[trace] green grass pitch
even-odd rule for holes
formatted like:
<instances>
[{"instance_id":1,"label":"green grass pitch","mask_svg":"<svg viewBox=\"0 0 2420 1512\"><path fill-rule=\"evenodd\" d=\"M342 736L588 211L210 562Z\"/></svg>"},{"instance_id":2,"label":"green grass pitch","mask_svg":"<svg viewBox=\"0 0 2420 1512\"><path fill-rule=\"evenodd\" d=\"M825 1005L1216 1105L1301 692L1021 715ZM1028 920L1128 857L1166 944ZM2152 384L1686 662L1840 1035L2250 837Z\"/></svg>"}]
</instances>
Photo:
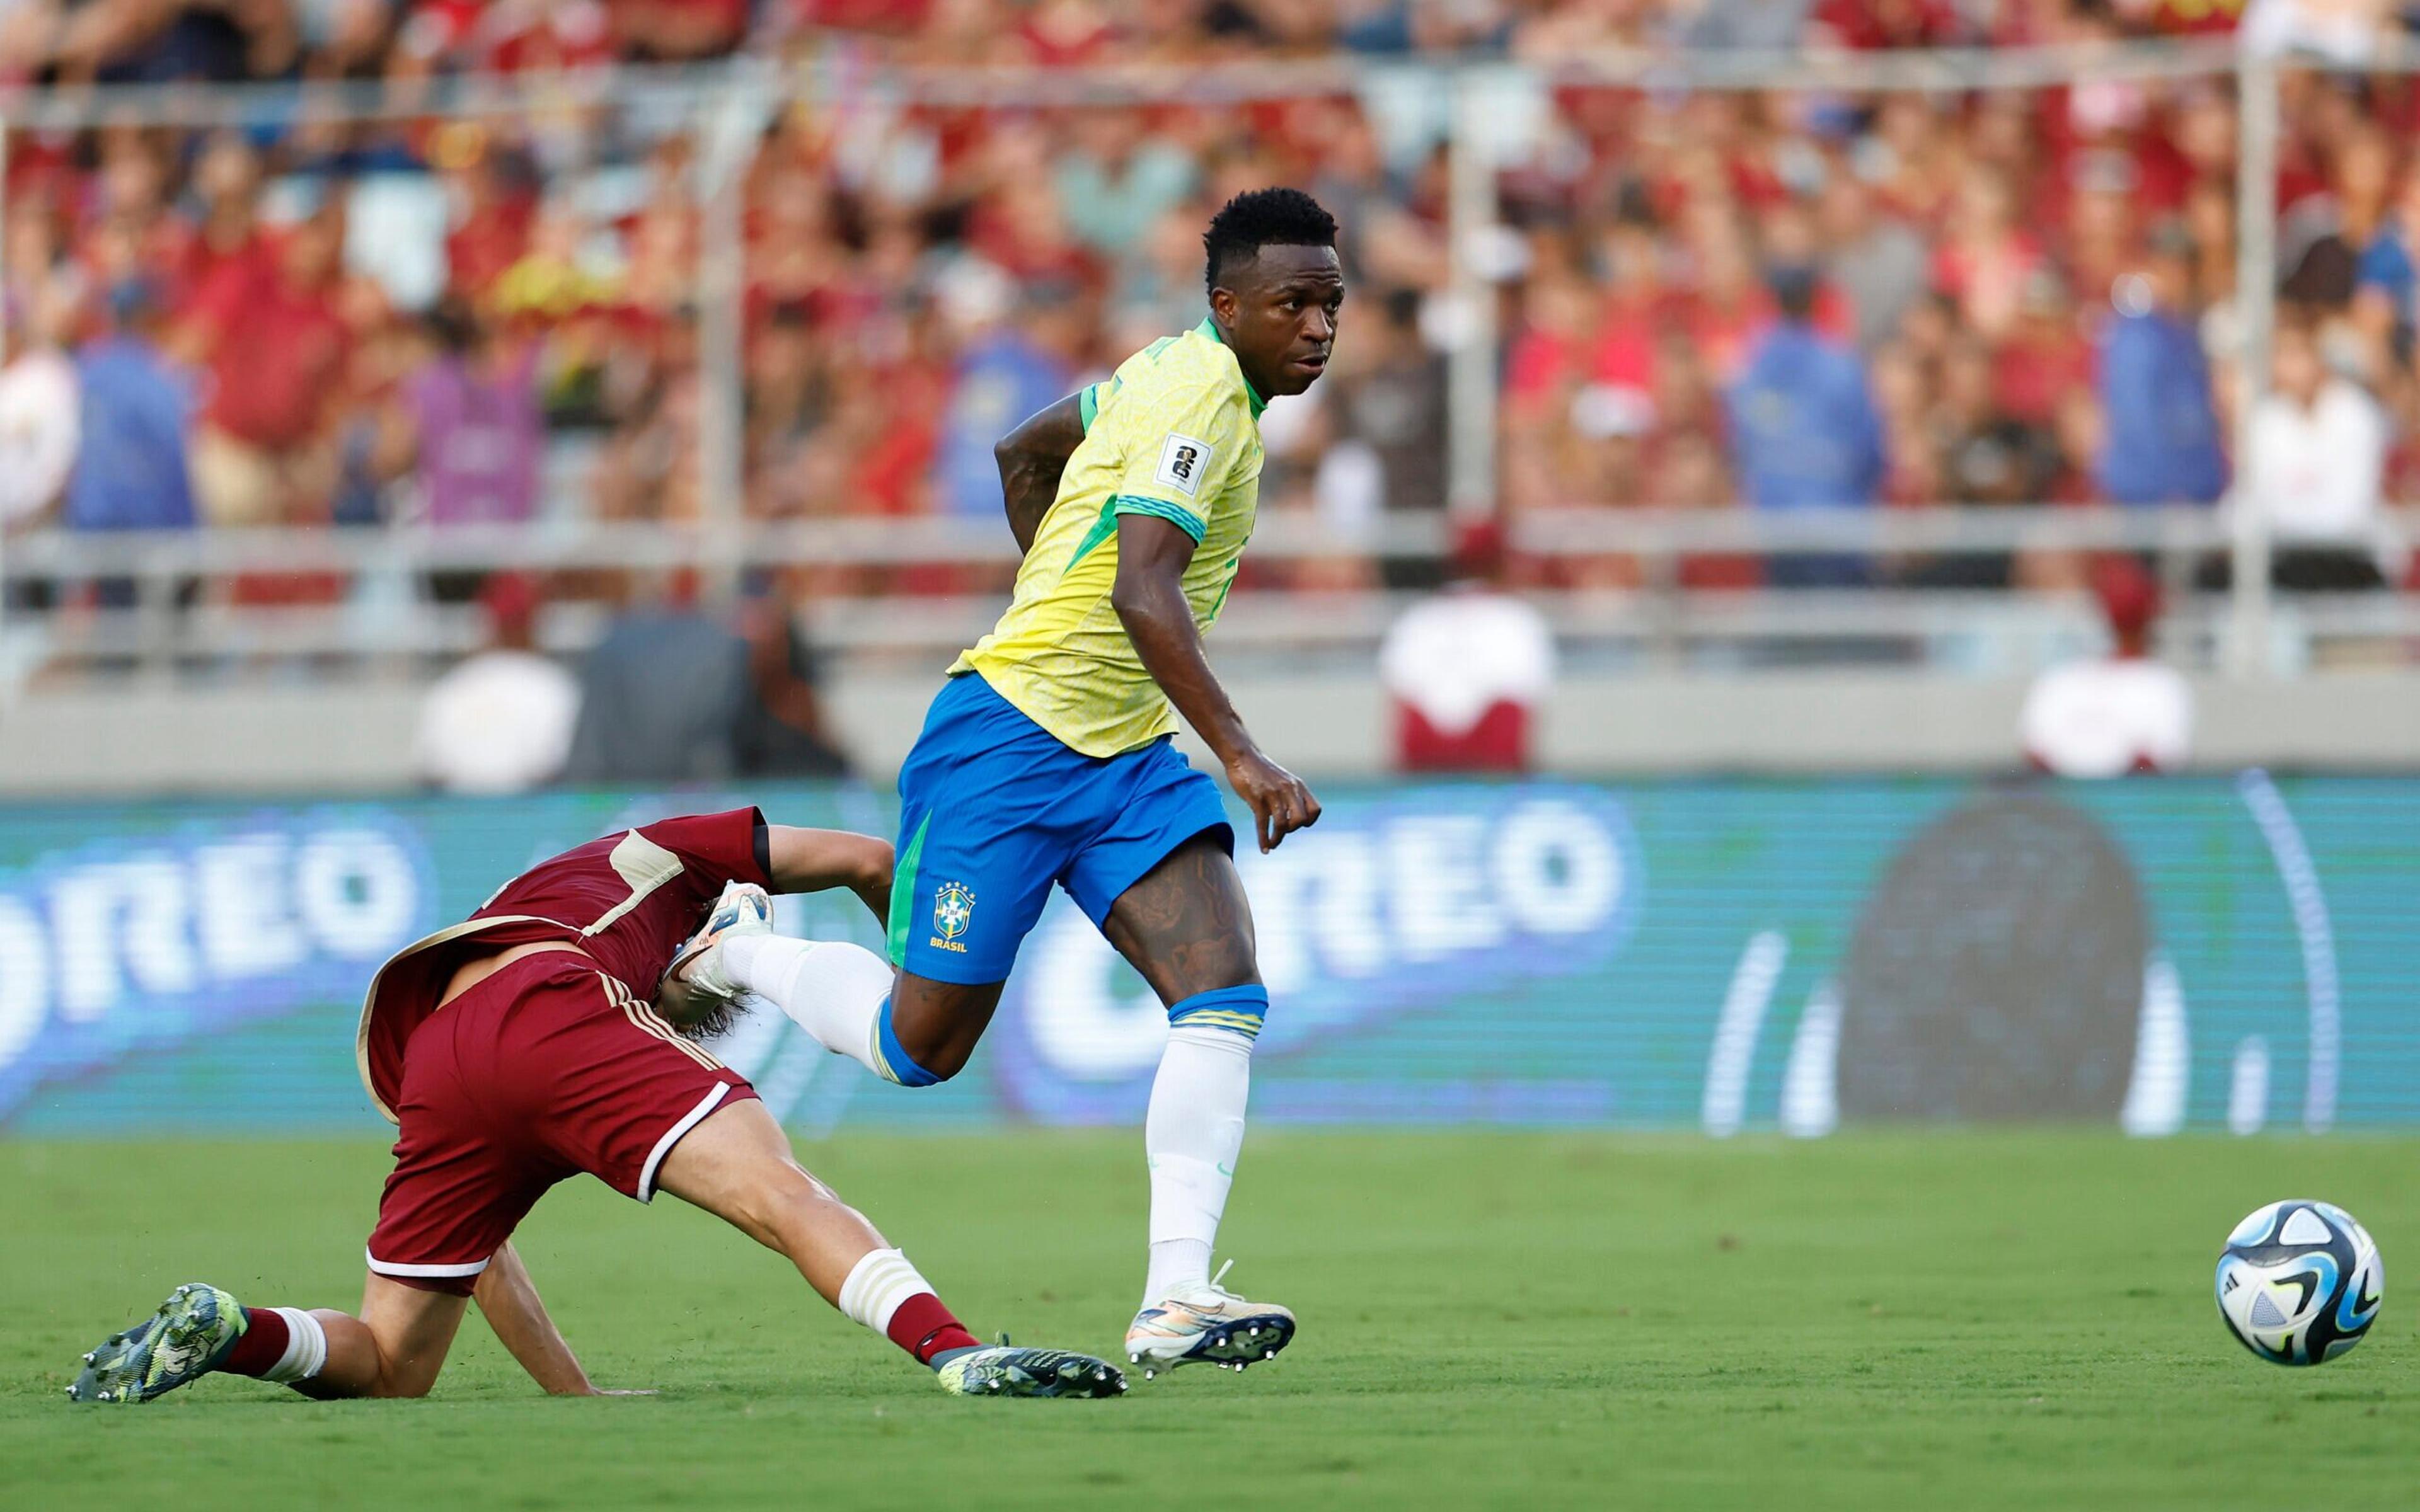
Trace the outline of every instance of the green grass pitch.
<instances>
[{"instance_id":1,"label":"green grass pitch","mask_svg":"<svg viewBox=\"0 0 2420 1512\"><path fill-rule=\"evenodd\" d=\"M2256 1504L2411 1507L2420 1466L2420 1383L2409 1309L2390 1288L2380 1326L2350 1358L2297 1372L2257 1363L2226 1335L2209 1292L2218 1244L2243 1211L2281 1196L2333 1198L2366 1222L2394 1269L2420 1253L2420 1141L2197 1138L2149 1144L2079 1134L1856 1134L1821 1143L1469 1134L1260 1133L1252 1137L1222 1246L1241 1257L1231 1282L1297 1307L1306 1330L1288 1354L1244 1376L1191 1368L1105 1403L961 1402L814 1298L778 1258L670 1198L644 1211L587 1180L557 1190L522 1230L521 1245L564 1329L600 1385L659 1388L653 1398L540 1398L473 1318L430 1400L313 1404L256 1382L220 1378L146 1408L73 1408L60 1395L78 1353L188 1278L208 1278L258 1303L349 1305L385 1157L362 1143L0 1143L0 1506L212 1508L1026 1507L2198 1507ZM908 1249L972 1327L1111 1352L1136 1298L1145 1189L1134 1134L843 1138L802 1152Z\"/></svg>"}]
</instances>

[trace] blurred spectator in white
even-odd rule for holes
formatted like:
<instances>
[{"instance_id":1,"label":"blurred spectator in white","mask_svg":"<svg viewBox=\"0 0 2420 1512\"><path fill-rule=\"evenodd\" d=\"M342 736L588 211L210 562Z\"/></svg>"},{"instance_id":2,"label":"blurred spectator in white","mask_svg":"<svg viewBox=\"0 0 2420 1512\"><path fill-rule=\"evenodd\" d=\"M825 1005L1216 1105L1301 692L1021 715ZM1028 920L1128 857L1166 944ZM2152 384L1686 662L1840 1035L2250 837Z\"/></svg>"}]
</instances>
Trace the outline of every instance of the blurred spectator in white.
<instances>
[{"instance_id":1,"label":"blurred spectator in white","mask_svg":"<svg viewBox=\"0 0 2420 1512\"><path fill-rule=\"evenodd\" d=\"M2150 505L2212 502L2223 493L2228 480L2209 365L2193 311L2193 245L2180 223L2168 222L2154 233L2149 255L2138 270L2118 278L2111 297L2116 317L2105 322L2100 338L2099 384L2103 419L2102 454L2096 467L2097 481L2104 496L2119 504Z\"/></svg>"},{"instance_id":2,"label":"blurred spectator in white","mask_svg":"<svg viewBox=\"0 0 2420 1512\"><path fill-rule=\"evenodd\" d=\"M1522 772L1534 764L1537 713L1551 693L1557 667L1552 632L1536 608L1498 587L1504 576L1505 548L1496 525L1466 528L1456 543L1448 589L1410 608L1389 629L1379 649L1379 675L1393 706L1395 765L1403 771Z\"/></svg>"},{"instance_id":3,"label":"blurred spectator in white","mask_svg":"<svg viewBox=\"0 0 2420 1512\"><path fill-rule=\"evenodd\" d=\"M2388 0L2251 0L2244 11L2239 34L2246 49L2266 55L2306 54L2347 68L2359 68L2372 59L2389 37L2397 18Z\"/></svg>"},{"instance_id":4,"label":"blurred spectator in white","mask_svg":"<svg viewBox=\"0 0 2420 1512\"><path fill-rule=\"evenodd\" d=\"M388 45L401 8L391 0L299 0L293 8L310 60L306 69L314 75L342 77L368 67Z\"/></svg>"},{"instance_id":5,"label":"blurred spectator in white","mask_svg":"<svg viewBox=\"0 0 2420 1512\"><path fill-rule=\"evenodd\" d=\"M1761 510L1865 508L1878 502L1886 467L1884 428L1862 363L1854 347L1820 332L1812 322L1819 283L1812 268L1787 264L1770 270L1769 284L1780 318L1750 349L1741 376L1727 397L1735 468L1749 503ZM1776 558L1768 568L1768 580L1777 586L1823 586L1863 582L1867 564L1854 557Z\"/></svg>"},{"instance_id":6,"label":"blurred spectator in white","mask_svg":"<svg viewBox=\"0 0 2420 1512\"><path fill-rule=\"evenodd\" d=\"M64 510L65 524L82 531L189 529L197 522L188 471L188 440L195 402L194 378L168 360L157 343L164 315L153 285L137 278L115 286L104 301L105 329L78 354L83 436Z\"/></svg>"},{"instance_id":7,"label":"blurred spectator in white","mask_svg":"<svg viewBox=\"0 0 2420 1512\"><path fill-rule=\"evenodd\" d=\"M424 700L413 745L413 765L424 779L444 792L501 795L525 792L549 782L563 770L569 753L581 695L578 682L565 667L535 650L534 626L543 598L534 579L516 572L489 577L479 599L489 625L486 645L438 678Z\"/></svg>"},{"instance_id":8,"label":"blurred spectator in white","mask_svg":"<svg viewBox=\"0 0 2420 1512\"><path fill-rule=\"evenodd\" d=\"M42 515L59 499L78 454L79 401L76 367L58 345L66 313L62 302L46 295L34 301L32 309L11 308L8 313L4 366L0 366L0 529L23 524Z\"/></svg>"},{"instance_id":9,"label":"blurred spectator in white","mask_svg":"<svg viewBox=\"0 0 2420 1512\"><path fill-rule=\"evenodd\" d=\"M416 446L417 476L425 518L436 525L524 522L536 512L544 425L535 388L534 347L509 348L494 337L469 301L449 296L433 307L427 323L437 348L436 361L408 382L406 396Z\"/></svg>"},{"instance_id":10,"label":"blurred spectator in white","mask_svg":"<svg viewBox=\"0 0 2420 1512\"><path fill-rule=\"evenodd\" d=\"M1816 8L1812 0L1699 0L1672 7L1677 18L1681 41L1691 48L1772 50L1790 49L1802 41L1810 14ZM1598 10L1625 8L1598 5Z\"/></svg>"},{"instance_id":11,"label":"blurred spectator in white","mask_svg":"<svg viewBox=\"0 0 2420 1512\"><path fill-rule=\"evenodd\" d=\"M2025 758L2035 768L2067 778L2098 779L2180 770L2190 757L2193 717L2192 690L2180 672L2150 657L2149 637L2159 610L2158 590L2148 573L2132 558L2105 560L2095 573L2094 586L2108 625L2113 646L2107 655L2054 667L2038 677L2024 702L2020 730Z\"/></svg>"},{"instance_id":12,"label":"blurred spectator in white","mask_svg":"<svg viewBox=\"0 0 2420 1512\"><path fill-rule=\"evenodd\" d=\"M2273 538L2273 580L2280 587L2309 592L2380 588L2384 582L2377 559L2382 477L2388 440L2385 415L2362 386L2330 370L2314 332L2299 322L2288 322L2274 332L2273 383L2254 414L2247 480L2249 501L2267 518Z\"/></svg>"},{"instance_id":13,"label":"blurred spectator in white","mask_svg":"<svg viewBox=\"0 0 2420 1512\"><path fill-rule=\"evenodd\" d=\"M1824 272L1848 299L1854 313L1856 338L1860 348L1870 355L1898 332L1908 307L1924 294L1931 270L1931 258L1924 239L1900 216L1877 212L1872 192L1854 172L1845 168L1830 173L1820 199L1822 229L1830 245Z\"/></svg>"}]
</instances>

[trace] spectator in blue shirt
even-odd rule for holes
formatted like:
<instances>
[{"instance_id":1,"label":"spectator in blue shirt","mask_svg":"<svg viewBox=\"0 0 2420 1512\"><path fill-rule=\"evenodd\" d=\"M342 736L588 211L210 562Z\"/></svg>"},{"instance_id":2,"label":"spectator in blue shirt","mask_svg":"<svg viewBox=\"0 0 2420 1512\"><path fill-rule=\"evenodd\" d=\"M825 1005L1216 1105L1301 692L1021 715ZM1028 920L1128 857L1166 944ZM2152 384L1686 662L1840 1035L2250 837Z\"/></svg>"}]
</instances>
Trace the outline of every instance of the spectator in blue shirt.
<instances>
[{"instance_id":1,"label":"spectator in blue shirt","mask_svg":"<svg viewBox=\"0 0 2420 1512\"><path fill-rule=\"evenodd\" d=\"M2104 418L2102 448L2093 471L2104 497L2119 504L2149 505L2215 502L2227 485L2227 471L2207 360L2188 306L2192 282L2190 239L2172 223L2154 233L2152 253L2141 270L2120 277L2113 292L2114 316L2102 327L2098 357L2100 396Z\"/></svg>"},{"instance_id":2,"label":"spectator in blue shirt","mask_svg":"<svg viewBox=\"0 0 2420 1512\"><path fill-rule=\"evenodd\" d=\"M154 289L142 281L131 281L113 287L106 302L109 329L78 354L82 440L67 490L63 517L68 527L82 531L189 529L196 519L187 470L187 445L195 407L193 381L163 354L155 340L163 316Z\"/></svg>"},{"instance_id":3,"label":"spectator in blue shirt","mask_svg":"<svg viewBox=\"0 0 2420 1512\"><path fill-rule=\"evenodd\" d=\"M1774 269L1767 277L1782 318L1754 347L1727 398L1733 463L1749 503L1763 510L1866 508L1875 503L1886 471L1883 427L1860 357L1853 346L1820 333L1810 322L1818 286L1813 269L1792 265ZM1767 579L1777 586L1851 586L1867 580L1867 563L1856 557L1778 557L1768 563Z\"/></svg>"},{"instance_id":4,"label":"spectator in blue shirt","mask_svg":"<svg viewBox=\"0 0 2420 1512\"><path fill-rule=\"evenodd\" d=\"M2415 315L2420 313L2420 268L2414 268L2413 248L2420 245L2420 169L2408 170L2382 223L2360 252L2355 270L2356 286L2351 312L2353 325L2369 345L2373 377L2382 379L2391 368L2407 365L2411 358Z\"/></svg>"},{"instance_id":5,"label":"spectator in blue shirt","mask_svg":"<svg viewBox=\"0 0 2420 1512\"><path fill-rule=\"evenodd\" d=\"M1046 283L1020 293L1005 286L969 302L1022 303L1014 313L987 308L970 309L962 323L975 328L958 355L940 432L934 474L942 512L994 524L1001 523L1001 485L992 449L1001 436L1033 412L1066 395L1074 382L1072 321L1078 313L1074 291Z\"/></svg>"}]
</instances>

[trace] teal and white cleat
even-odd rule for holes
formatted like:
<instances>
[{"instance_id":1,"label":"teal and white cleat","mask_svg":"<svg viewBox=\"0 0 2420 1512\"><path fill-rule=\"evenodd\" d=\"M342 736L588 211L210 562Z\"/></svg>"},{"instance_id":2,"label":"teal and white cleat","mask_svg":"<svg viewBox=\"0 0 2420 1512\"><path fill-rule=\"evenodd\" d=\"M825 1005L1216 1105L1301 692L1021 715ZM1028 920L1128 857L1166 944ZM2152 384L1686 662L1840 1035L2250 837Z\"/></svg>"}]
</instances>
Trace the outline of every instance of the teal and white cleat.
<instances>
[{"instance_id":1,"label":"teal and white cleat","mask_svg":"<svg viewBox=\"0 0 2420 1512\"><path fill-rule=\"evenodd\" d=\"M187 1384L212 1370L247 1329L244 1311L230 1294L206 1284L193 1283L178 1287L148 1319L114 1335L84 1357L84 1368L66 1394L78 1402L136 1403L148 1401Z\"/></svg>"},{"instance_id":2,"label":"teal and white cleat","mask_svg":"<svg viewBox=\"0 0 2420 1512\"><path fill-rule=\"evenodd\" d=\"M699 931L680 947L664 972L664 980L678 980L695 990L722 1002L736 1001L747 989L724 975L719 946L724 939L740 935L761 935L772 933L772 906L766 889L742 881L727 884Z\"/></svg>"},{"instance_id":3,"label":"teal and white cleat","mask_svg":"<svg viewBox=\"0 0 2420 1512\"><path fill-rule=\"evenodd\" d=\"M964 1350L942 1364L935 1373L944 1390L958 1396L1011 1397L1112 1397L1128 1389L1124 1373L1106 1362L1088 1355L1059 1350L1012 1347L1004 1335L1000 1345Z\"/></svg>"},{"instance_id":4,"label":"teal and white cleat","mask_svg":"<svg viewBox=\"0 0 2420 1512\"><path fill-rule=\"evenodd\" d=\"M1218 1284L1232 1265L1231 1259L1205 1287L1187 1288L1140 1311L1130 1325L1125 1343L1130 1363L1141 1365L1146 1381L1180 1365L1209 1363L1238 1371L1273 1357L1290 1343L1298 1327L1294 1314L1283 1306L1251 1302L1229 1292Z\"/></svg>"}]
</instances>

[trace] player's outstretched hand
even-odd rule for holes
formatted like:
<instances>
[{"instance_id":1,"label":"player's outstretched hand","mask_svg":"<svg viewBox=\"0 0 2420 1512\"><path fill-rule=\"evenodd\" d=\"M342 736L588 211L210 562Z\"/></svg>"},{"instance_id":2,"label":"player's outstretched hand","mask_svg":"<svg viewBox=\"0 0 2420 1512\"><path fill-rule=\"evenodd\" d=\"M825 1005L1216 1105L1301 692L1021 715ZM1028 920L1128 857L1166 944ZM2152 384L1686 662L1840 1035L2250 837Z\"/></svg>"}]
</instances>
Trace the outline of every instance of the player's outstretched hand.
<instances>
[{"instance_id":1,"label":"player's outstretched hand","mask_svg":"<svg viewBox=\"0 0 2420 1512\"><path fill-rule=\"evenodd\" d=\"M1227 773L1233 788L1253 811L1259 850L1269 853L1290 833L1314 824L1322 812L1320 804L1301 779L1255 750L1249 750L1228 764Z\"/></svg>"}]
</instances>

